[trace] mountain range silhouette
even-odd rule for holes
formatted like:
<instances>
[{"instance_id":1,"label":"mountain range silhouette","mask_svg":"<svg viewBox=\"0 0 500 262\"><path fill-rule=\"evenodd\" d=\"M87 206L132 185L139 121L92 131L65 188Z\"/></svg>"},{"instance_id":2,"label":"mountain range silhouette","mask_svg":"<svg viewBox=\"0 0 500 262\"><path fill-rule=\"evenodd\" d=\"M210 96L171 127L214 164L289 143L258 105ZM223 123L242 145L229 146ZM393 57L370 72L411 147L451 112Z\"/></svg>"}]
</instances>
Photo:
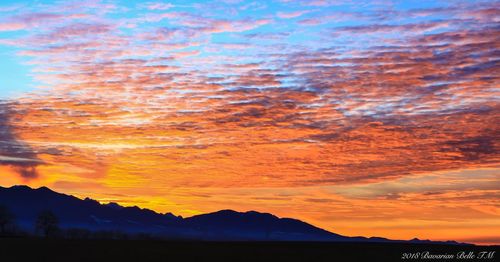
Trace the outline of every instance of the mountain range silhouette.
<instances>
[{"instance_id":1,"label":"mountain range silhouette","mask_svg":"<svg viewBox=\"0 0 500 262\"><path fill-rule=\"evenodd\" d=\"M25 186L13 186L9 188L0 187L0 204L9 209L15 217L17 225L26 230L33 230L34 224L38 214L43 210L50 210L58 217L60 228L79 228L93 231L112 230L128 233L146 233L165 238L174 239L218 241L326 241L349 242L396 242L460 244L454 241L441 242L417 239L407 240L393 240L377 237L349 237L333 233L296 219L288 218L280 218L272 214L253 211L241 212L226 210L184 218L170 213L161 214L151 210L137 207L124 207L116 203L102 204L90 198L80 199L76 197L56 192L46 187L35 189Z\"/></svg>"}]
</instances>

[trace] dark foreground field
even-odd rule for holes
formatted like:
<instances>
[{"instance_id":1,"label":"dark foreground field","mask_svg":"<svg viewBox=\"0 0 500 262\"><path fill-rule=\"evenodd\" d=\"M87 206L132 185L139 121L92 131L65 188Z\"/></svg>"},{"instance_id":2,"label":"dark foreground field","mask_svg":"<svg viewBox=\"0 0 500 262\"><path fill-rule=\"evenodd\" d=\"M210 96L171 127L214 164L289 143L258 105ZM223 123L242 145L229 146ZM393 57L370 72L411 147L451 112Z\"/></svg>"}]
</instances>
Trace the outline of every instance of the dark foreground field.
<instances>
[{"instance_id":1,"label":"dark foreground field","mask_svg":"<svg viewBox=\"0 0 500 262\"><path fill-rule=\"evenodd\" d=\"M346 243L290 242L175 242L162 241L134 240L70 240L27 238L0 238L0 261L8 262L13 261L112 261L211 261L400 261L404 260L417 261L498 261L498 246L467 246L427 244ZM454 255L455 259L422 259L423 254L427 252L432 255L447 254ZM415 254L420 251L420 258L408 259L401 259L406 254ZM456 259L457 254L463 254L462 259ZM479 258L481 252L489 252L484 254L482 259ZM497 250L496 254L490 253ZM474 259L469 255L474 254Z\"/></svg>"}]
</instances>

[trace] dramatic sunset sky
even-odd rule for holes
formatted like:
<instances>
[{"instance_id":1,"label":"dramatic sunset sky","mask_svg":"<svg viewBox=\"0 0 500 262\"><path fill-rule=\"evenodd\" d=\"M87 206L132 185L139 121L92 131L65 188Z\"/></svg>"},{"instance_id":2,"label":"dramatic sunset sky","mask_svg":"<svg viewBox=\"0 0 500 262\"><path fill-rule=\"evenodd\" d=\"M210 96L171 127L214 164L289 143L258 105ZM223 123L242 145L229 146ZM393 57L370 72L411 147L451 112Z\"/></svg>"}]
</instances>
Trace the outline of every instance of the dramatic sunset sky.
<instances>
[{"instance_id":1,"label":"dramatic sunset sky","mask_svg":"<svg viewBox=\"0 0 500 262\"><path fill-rule=\"evenodd\" d=\"M239 0L154 2L115 0L58 1L48 0L0 0L0 186L26 184L34 187L47 186L57 191L107 202L111 201L186 216L226 209L241 211L254 210L300 219L339 234L387 237L397 239L423 238L500 244L500 1L296 0L243 1Z\"/></svg>"}]
</instances>

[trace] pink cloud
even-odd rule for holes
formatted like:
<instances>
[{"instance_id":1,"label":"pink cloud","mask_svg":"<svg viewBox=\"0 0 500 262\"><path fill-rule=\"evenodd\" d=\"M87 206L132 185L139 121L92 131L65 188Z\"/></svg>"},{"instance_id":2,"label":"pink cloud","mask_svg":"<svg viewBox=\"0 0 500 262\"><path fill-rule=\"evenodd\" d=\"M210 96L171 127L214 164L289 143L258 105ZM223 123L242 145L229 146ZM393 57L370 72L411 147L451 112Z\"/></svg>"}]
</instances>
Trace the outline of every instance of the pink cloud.
<instances>
[{"instance_id":1,"label":"pink cloud","mask_svg":"<svg viewBox=\"0 0 500 262\"><path fill-rule=\"evenodd\" d=\"M308 13L308 11L297 11L293 12L278 12L277 15L278 17L283 19L294 18L301 16L304 14Z\"/></svg>"},{"instance_id":2,"label":"pink cloud","mask_svg":"<svg viewBox=\"0 0 500 262\"><path fill-rule=\"evenodd\" d=\"M26 28L26 24L21 23L17 22L3 22L5 23L0 23L0 31L16 31L21 30Z\"/></svg>"},{"instance_id":3,"label":"pink cloud","mask_svg":"<svg viewBox=\"0 0 500 262\"><path fill-rule=\"evenodd\" d=\"M252 20L254 21L248 20L233 21L219 20L215 20L210 27L205 30L213 33L230 32L242 32L254 29L264 25L268 24L272 21L268 19L262 19L258 20Z\"/></svg>"},{"instance_id":4,"label":"pink cloud","mask_svg":"<svg viewBox=\"0 0 500 262\"><path fill-rule=\"evenodd\" d=\"M0 31L15 31L27 29L33 27L38 27L44 25L56 23L61 23L65 22L69 20L80 19L88 17L88 15L84 14L66 14L44 13L29 13L21 15L12 16L0 23Z\"/></svg>"},{"instance_id":5,"label":"pink cloud","mask_svg":"<svg viewBox=\"0 0 500 262\"><path fill-rule=\"evenodd\" d=\"M176 6L170 3L165 3L155 2L153 3L148 3L145 5L147 9L152 10L166 10L174 7Z\"/></svg>"}]
</instances>

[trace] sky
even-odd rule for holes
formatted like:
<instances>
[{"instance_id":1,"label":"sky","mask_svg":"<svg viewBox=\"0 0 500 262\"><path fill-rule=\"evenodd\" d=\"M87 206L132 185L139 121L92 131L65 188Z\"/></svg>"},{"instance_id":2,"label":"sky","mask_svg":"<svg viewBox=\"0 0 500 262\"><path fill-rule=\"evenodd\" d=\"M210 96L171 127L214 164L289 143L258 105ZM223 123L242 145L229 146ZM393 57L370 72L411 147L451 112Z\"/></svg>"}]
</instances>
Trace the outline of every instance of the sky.
<instances>
[{"instance_id":1,"label":"sky","mask_svg":"<svg viewBox=\"0 0 500 262\"><path fill-rule=\"evenodd\" d=\"M60 1L48 0L19 1L1 0L0 8L0 185L47 186L57 191L107 202L138 206L188 216L225 209L241 211L254 210L303 220L336 233L351 236L376 236L400 239L456 240L482 244L500 244L500 80L500 1L296 0L244 1L240 0L155 2L115 0Z\"/></svg>"}]
</instances>

